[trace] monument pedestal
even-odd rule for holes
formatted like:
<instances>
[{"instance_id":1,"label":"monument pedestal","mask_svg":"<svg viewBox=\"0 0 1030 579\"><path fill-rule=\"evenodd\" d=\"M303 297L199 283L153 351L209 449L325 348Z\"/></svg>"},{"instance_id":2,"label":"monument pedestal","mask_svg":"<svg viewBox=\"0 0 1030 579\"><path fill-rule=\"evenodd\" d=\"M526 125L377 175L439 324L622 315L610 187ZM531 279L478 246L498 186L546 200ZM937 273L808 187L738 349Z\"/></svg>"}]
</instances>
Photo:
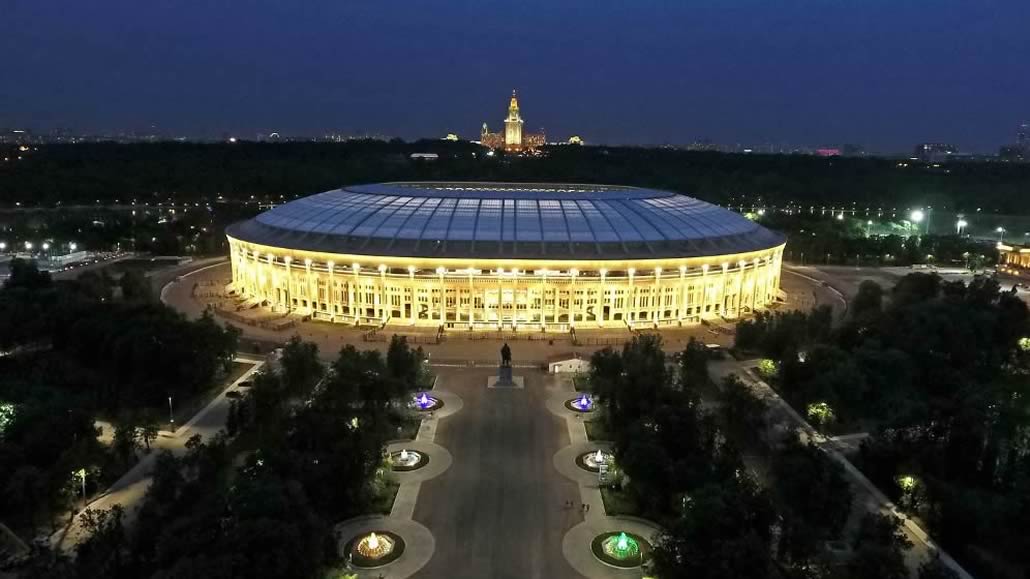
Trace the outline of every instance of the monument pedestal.
<instances>
[{"instance_id":1,"label":"monument pedestal","mask_svg":"<svg viewBox=\"0 0 1030 579\"><path fill-rule=\"evenodd\" d=\"M524 378L520 376L513 376L512 371L512 367L508 366L499 366L497 375L488 377L487 382L487 387L493 389L503 389L508 388L519 389L524 387Z\"/></svg>"}]
</instances>

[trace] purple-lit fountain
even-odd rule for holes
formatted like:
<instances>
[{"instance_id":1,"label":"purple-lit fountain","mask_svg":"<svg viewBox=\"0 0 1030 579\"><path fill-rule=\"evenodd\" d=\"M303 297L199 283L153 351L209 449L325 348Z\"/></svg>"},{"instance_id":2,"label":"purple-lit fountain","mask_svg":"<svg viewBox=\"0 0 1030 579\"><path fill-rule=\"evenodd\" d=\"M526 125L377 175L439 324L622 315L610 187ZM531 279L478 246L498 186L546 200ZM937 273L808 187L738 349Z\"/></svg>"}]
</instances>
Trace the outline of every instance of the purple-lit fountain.
<instances>
[{"instance_id":1,"label":"purple-lit fountain","mask_svg":"<svg viewBox=\"0 0 1030 579\"><path fill-rule=\"evenodd\" d=\"M429 395L425 392L422 392L414 397L410 404L411 407L419 411L430 411L438 409L442 406L442 402L438 399Z\"/></svg>"},{"instance_id":2,"label":"purple-lit fountain","mask_svg":"<svg viewBox=\"0 0 1030 579\"><path fill-rule=\"evenodd\" d=\"M581 396L565 401L565 406L571 410L584 413L594 411L594 400L587 394L582 394Z\"/></svg>"}]
</instances>

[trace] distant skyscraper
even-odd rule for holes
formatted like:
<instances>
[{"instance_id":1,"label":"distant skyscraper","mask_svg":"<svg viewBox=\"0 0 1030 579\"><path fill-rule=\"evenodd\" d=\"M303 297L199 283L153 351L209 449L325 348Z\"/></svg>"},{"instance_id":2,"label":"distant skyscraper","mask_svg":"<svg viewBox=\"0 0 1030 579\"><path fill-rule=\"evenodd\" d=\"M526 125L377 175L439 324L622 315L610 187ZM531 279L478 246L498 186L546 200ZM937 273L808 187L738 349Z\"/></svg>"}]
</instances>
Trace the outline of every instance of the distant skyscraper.
<instances>
[{"instance_id":1,"label":"distant skyscraper","mask_svg":"<svg viewBox=\"0 0 1030 579\"><path fill-rule=\"evenodd\" d=\"M509 104L508 115L504 121L505 128L503 133L490 133L486 123L483 123L481 134L481 144L493 149L502 148L507 151L533 150L545 144L545 135L541 133L523 133L524 122L520 114L518 100L514 89Z\"/></svg>"},{"instance_id":2,"label":"distant skyscraper","mask_svg":"<svg viewBox=\"0 0 1030 579\"><path fill-rule=\"evenodd\" d=\"M1030 152L1030 121L1022 122L1017 131L1017 139L1016 143L1018 147L1022 149L1026 152Z\"/></svg>"}]
</instances>

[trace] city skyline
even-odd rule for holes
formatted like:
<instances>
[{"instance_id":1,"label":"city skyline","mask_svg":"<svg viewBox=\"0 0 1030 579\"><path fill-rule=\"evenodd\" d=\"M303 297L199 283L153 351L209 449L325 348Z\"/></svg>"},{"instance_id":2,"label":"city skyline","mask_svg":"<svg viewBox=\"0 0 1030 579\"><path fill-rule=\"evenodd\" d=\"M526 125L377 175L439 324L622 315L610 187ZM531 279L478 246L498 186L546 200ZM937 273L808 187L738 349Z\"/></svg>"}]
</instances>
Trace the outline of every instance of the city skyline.
<instances>
[{"instance_id":1,"label":"city skyline","mask_svg":"<svg viewBox=\"0 0 1030 579\"><path fill-rule=\"evenodd\" d=\"M719 143L859 144L871 152L906 152L919 142L954 142L963 152L992 153L1016 140L1015 129L1030 117L1025 103L1030 87L1018 55L1030 53L1030 40L1019 23L1030 20L1030 5L1012 0L981 9L956 0L939 3L931 13L916 5L878 1L856 6L828 6L799 1L772 6L746 1L722 7L646 3L631 10L612 3L524 4L499 14L488 6L451 4L438 7L342 6L318 2L301 10L260 2L242 16L229 6L211 5L186 11L162 4L141 7L120 2L91 7L42 5L18 0L5 9L11 24L0 45L17 56L0 63L6 90L0 96L0 126L33 128L42 131L64 126L78 132L137 132L153 126L166 134L216 138L226 133L248 137L259 132L314 135L329 129L413 139L456 133L473 140L483 119L496 119L496 97L515 88L532 106L533 130L542 127L557 138L578 134L597 144L685 144L706 139ZM952 31L963 30L963 43L954 43ZM924 58L927 47L937 56Z\"/></svg>"}]
</instances>

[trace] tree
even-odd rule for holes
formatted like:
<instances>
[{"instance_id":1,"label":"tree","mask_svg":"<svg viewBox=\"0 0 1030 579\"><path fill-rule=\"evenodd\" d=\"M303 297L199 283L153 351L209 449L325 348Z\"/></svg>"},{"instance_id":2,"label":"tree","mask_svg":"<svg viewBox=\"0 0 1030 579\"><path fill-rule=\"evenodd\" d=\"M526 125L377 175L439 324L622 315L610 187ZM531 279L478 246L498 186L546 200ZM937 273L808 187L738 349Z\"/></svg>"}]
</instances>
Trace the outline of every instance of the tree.
<instances>
[{"instance_id":1,"label":"tree","mask_svg":"<svg viewBox=\"0 0 1030 579\"><path fill-rule=\"evenodd\" d=\"M107 510L86 509L79 517L85 538L77 545L75 567L79 577L119 577L123 569L123 550L127 544L123 524L124 510L119 504Z\"/></svg>"},{"instance_id":2,"label":"tree","mask_svg":"<svg viewBox=\"0 0 1030 579\"><path fill-rule=\"evenodd\" d=\"M852 319L861 322L865 322L876 319L882 311L884 291L880 285L871 280L863 280L859 285L858 289L849 306L849 313Z\"/></svg>"},{"instance_id":3,"label":"tree","mask_svg":"<svg viewBox=\"0 0 1030 579\"><path fill-rule=\"evenodd\" d=\"M35 292L48 288L51 284L51 278L48 272L40 271L35 261L19 258L15 258L10 261L8 266L10 275L4 283L4 289L23 289Z\"/></svg>"},{"instance_id":4,"label":"tree","mask_svg":"<svg viewBox=\"0 0 1030 579\"><path fill-rule=\"evenodd\" d=\"M138 428L139 428L137 419L134 414L126 412L122 414L115 428L112 440L111 447L115 454L124 466L130 465L135 459L135 452L139 447Z\"/></svg>"},{"instance_id":5,"label":"tree","mask_svg":"<svg viewBox=\"0 0 1030 579\"><path fill-rule=\"evenodd\" d=\"M35 525L39 512L45 510L48 488L48 482L43 472L34 466L20 466L8 479L4 492L4 503L8 502L14 505L21 505L25 508L26 524Z\"/></svg>"},{"instance_id":6,"label":"tree","mask_svg":"<svg viewBox=\"0 0 1030 579\"><path fill-rule=\"evenodd\" d=\"M391 339L386 356L386 366L391 377L398 382L400 391L410 392L418 387L420 369L423 362L424 355L421 349L413 350L409 347L406 337L394 335Z\"/></svg>"},{"instance_id":7,"label":"tree","mask_svg":"<svg viewBox=\"0 0 1030 579\"><path fill-rule=\"evenodd\" d=\"M745 477L720 485L707 485L692 493L683 514L672 523L656 542L653 553L656 575L666 579L724 579L728 578L761 579L772 577L772 561L769 553L770 531L774 513L766 497L758 490L752 481Z\"/></svg>"},{"instance_id":8,"label":"tree","mask_svg":"<svg viewBox=\"0 0 1030 579\"><path fill-rule=\"evenodd\" d=\"M118 282L121 291L122 299L130 302L149 301L153 299L153 296L149 280L141 270L135 269L127 269Z\"/></svg>"},{"instance_id":9,"label":"tree","mask_svg":"<svg viewBox=\"0 0 1030 579\"><path fill-rule=\"evenodd\" d=\"M721 405L719 411L722 423L726 427L727 436L740 446L763 445L766 428L766 413L769 405L735 374L731 374L724 379L720 394Z\"/></svg>"},{"instance_id":10,"label":"tree","mask_svg":"<svg viewBox=\"0 0 1030 579\"><path fill-rule=\"evenodd\" d=\"M708 366L709 353L703 343L691 337L688 342L680 357L680 387L684 389L689 388L697 389L708 383L709 379Z\"/></svg>"},{"instance_id":11,"label":"tree","mask_svg":"<svg viewBox=\"0 0 1030 579\"><path fill-rule=\"evenodd\" d=\"M908 572L902 552L912 546L902 531L900 519L892 515L868 513L863 517L852 543L853 555L847 566L851 579L908 579Z\"/></svg>"},{"instance_id":12,"label":"tree","mask_svg":"<svg viewBox=\"0 0 1030 579\"><path fill-rule=\"evenodd\" d=\"M315 343L302 341L299 336L293 336L284 346L281 360L283 384L288 392L295 394L308 392L324 375L325 369L318 356L318 348Z\"/></svg>"},{"instance_id":13,"label":"tree","mask_svg":"<svg viewBox=\"0 0 1030 579\"><path fill-rule=\"evenodd\" d=\"M817 553L821 542L838 538L851 511L853 495L850 485L845 477L842 465L832 459L816 446L802 443L795 434L773 455L772 472L774 494L782 509L784 520L784 531L781 543L781 551L792 561L806 561Z\"/></svg>"},{"instance_id":14,"label":"tree","mask_svg":"<svg viewBox=\"0 0 1030 579\"><path fill-rule=\"evenodd\" d=\"M158 424L152 414L147 413L143 418L139 427L138 433L140 440L142 440L148 453L150 452L152 442L154 442L158 436L159 430Z\"/></svg>"}]
</instances>

